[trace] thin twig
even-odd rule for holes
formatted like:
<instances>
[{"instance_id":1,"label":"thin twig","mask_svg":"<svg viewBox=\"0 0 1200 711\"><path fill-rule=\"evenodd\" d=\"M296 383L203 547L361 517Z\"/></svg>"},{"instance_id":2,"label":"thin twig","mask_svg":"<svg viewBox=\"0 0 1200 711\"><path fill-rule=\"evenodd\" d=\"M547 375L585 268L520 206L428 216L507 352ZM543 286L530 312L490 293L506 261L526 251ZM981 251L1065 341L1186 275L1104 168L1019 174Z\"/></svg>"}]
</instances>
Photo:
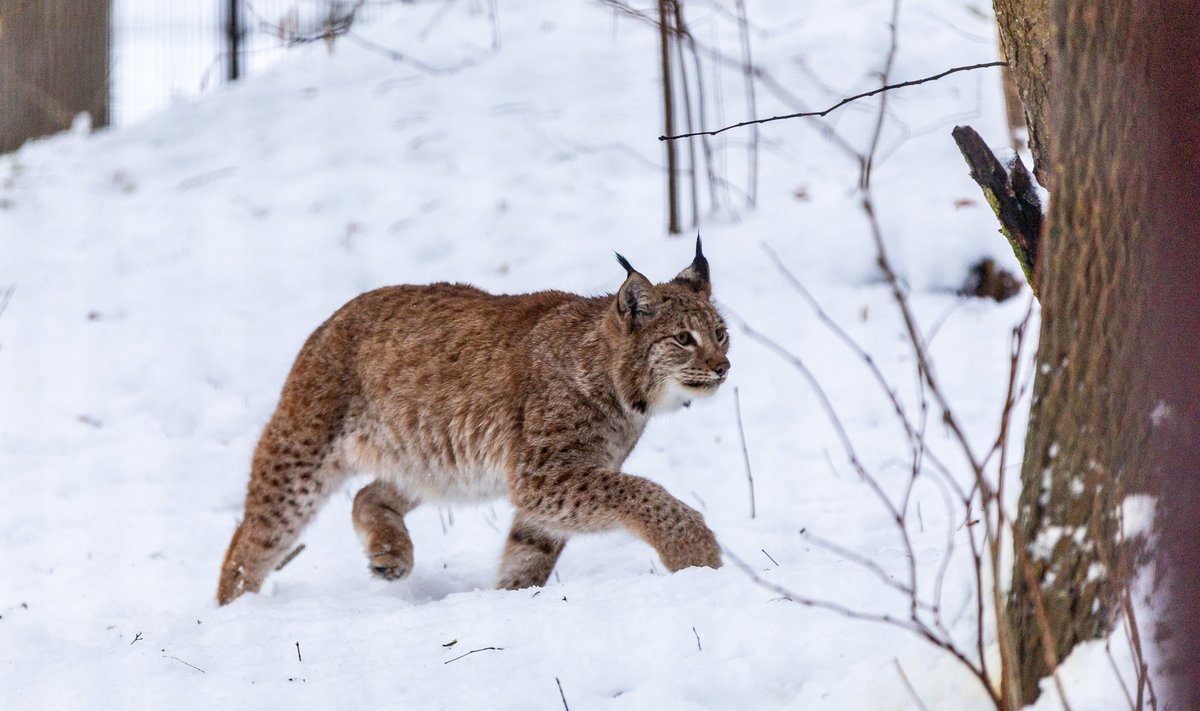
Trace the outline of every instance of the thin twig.
<instances>
[{"instance_id":1,"label":"thin twig","mask_svg":"<svg viewBox=\"0 0 1200 711\"><path fill-rule=\"evenodd\" d=\"M792 106L801 111L807 111L806 106L782 83L762 67L727 56L718 49L709 47L693 39L695 49L720 65L744 73L749 73L765 90L785 104ZM858 157L855 149L826 122L816 120L805 123L816 130L836 147L851 157ZM649 25L661 31L661 24L654 16L638 10L619 0L601 0L606 4L612 7L617 15L623 15ZM676 29L668 26L666 31L676 33Z\"/></svg>"},{"instance_id":2,"label":"thin twig","mask_svg":"<svg viewBox=\"0 0 1200 711\"><path fill-rule=\"evenodd\" d=\"M758 575L748 564L730 550L723 548L723 554L728 559L757 585L781 596L779 599L796 603L808 607L830 611L850 619L880 623L910 632L954 657L980 681L991 698L998 703L995 693L990 687L986 677L952 642L940 637L919 620L908 620L884 613L870 613L847 607L835 602L807 597L765 580Z\"/></svg>"},{"instance_id":3,"label":"thin twig","mask_svg":"<svg viewBox=\"0 0 1200 711\"><path fill-rule=\"evenodd\" d=\"M744 463L747 478L749 487L751 520L756 517L756 502L753 478L740 408L740 400L738 388L734 387L734 395L735 411Z\"/></svg>"},{"instance_id":4,"label":"thin twig","mask_svg":"<svg viewBox=\"0 0 1200 711\"><path fill-rule=\"evenodd\" d=\"M6 310L16 290L16 285L14 284L1 291L0 292L0 316L2 316Z\"/></svg>"},{"instance_id":5,"label":"thin twig","mask_svg":"<svg viewBox=\"0 0 1200 711\"><path fill-rule=\"evenodd\" d=\"M881 136L887 109L888 94L882 93L870 144L866 153L862 157L862 172L860 180L861 187L865 190L870 180L871 171ZM886 85L890 78L898 46L898 24L900 4L900 0L893 0L893 4L891 20L889 25L890 37L889 49L879 79Z\"/></svg>"},{"instance_id":6,"label":"thin twig","mask_svg":"<svg viewBox=\"0 0 1200 711\"><path fill-rule=\"evenodd\" d=\"M423 41L427 39L432 31L441 21L455 5L455 0L449 0L442 3L437 11L426 24L424 28L418 33L418 38Z\"/></svg>"},{"instance_id":7,"label":"thin twig","mask_svg":"<svg viewBox=\"0 0 1200 711\"><path fill-rule=\"evenodd\" d=\"M298 641L294 643L296 648L297 654L298 662L302 662L302 659L300 647L300 643Z\"/></svg>"},{"instance_id":8,"label":"thin twig","mask_svg":"<svg viewBox=\"0 0 1200 711\"><path fill-rule=\"evenodd\" d=\"M702 651L701 640L695 627L693 625L692 630L696 639L698 651Z\"/></svg>"},{"instance_id":9,"label":"thin twig","mask_svg":"<svg viewBox=\"0 0 1200 711\"><path fill-rule=\"evenodd\" d=\"M749 30L749 22L744 0L735 0L743 65L743 75L745 87L748 115L753 115L757 113L757 107L754 77L752 71L753 66ZM751 139L748 145L748 183L749 203L750 207L755 207L757 200L759 131L756 125L751 131Z\"/></svg>"},{"instance_id":10,"label":"thin twig","mask_svg":"<svg viewBox=\"0 0 1200 711\"><path fill-rule=\"evenodd\" d=\"M275 571L278 572L282 570L291 562L306 548L306 544L301 543L283 558L281 562L276 566Z\"/></svg>"},{"instance_id":11,"label":"thin twig","mask_svg":"<svg viewBox=\"0 0 1200 711\"><path fill-rule=\"evenodd\" d=\"M1056 644L1046 610L1041 589L1026 549L1026 541L1016 540L1017 536L1014 528L1014 550L1026 584L1033 593L1034 611L1042 641L1044 660L1048 669L1052 670L1051 675L1064 711L1072 711L1068 702L1057 669Z\"/></svg>"},{"instance_id":12,"label":"thin twig","mask_svg":"<svg viewBox=\"0 0 1200 711\"><path fill-rule=\"evenodd\" d=\"M569 707L565 698L565 694L562 687L561 682L558 677L554 677L557 685L563 705L565 711L569 711Z\"/></svg>"},{"instance_id":13,"label":"thin twig","mask_svg":"<svg viewBox=\"0 0 1200 711\"><path fill-rule=\"evenodd\" d=\"M806 530L804 534L805 540L810 542L820 548L847 559L863 568L874 575L880 582L911 598L914 592L910 587L898 581L877 563L869 558Z\"/></svg>"},{"instance_id":14,"label":"thin twig","mask_svg":"<svg viewBox=\"0 0 1200 711\"><path fill-rule=\"evenodd\" d=\"M824 117L833 111L854 101L896 89L931 82L959 72L993 67L1008 66L1006 61L994 61L951 68L940 73L926 77L882 86L875 89L845 98L824 110L816 111L806 111L757 119L748 120L710 131L689 133L658 137L660 141L670 141L702 135L713 136L733 129L783 120L808 117Z\"/></svg>"},{"instance_id":15,"label":"thin twig","mask_svg":"<svg viewBox=\"0 0 1200 711\"><path fill-rule=\"evenodd\" d=\"M899 531L909 565L909 587L915 591L916 585L916 559L903 515L887 495L878 481L864 466L835 407L820 382L803 361L797 356L776 342L755 330L734 314L729 314L740 323L743 332L792 364L808 383L835 432L851 465L885 508Z\"/></svg>"},{"instance_id":16,"label":"thin twig","mask_svg":"<svg viewBox=\"0 0 1200 711\"><path fill-rule=\"evenodd\" d=\"M693 129L693 111L688 68L684 52L685 43L689 33L683 19L681 4L678 0L669 0L676 30L674 45L682 103L684 122L689 132ZM689 190L691 199L692 215L691 227L696 228L699 224L700 218L699 195L695 141L687 141Z\"/></svg>"},{"instance_id":17,"label":"thin twig","mask_svg":"<svg viewBox=\"0 0 1200 711\"><path fill-rule=\"evenodd\" d=\"M488 651L503 651L504 648L497 647L491 646L493 647L488 647L472 650L444 662L444 664L448 664L463 658L479 652Z\"/></svg>"},{"instance_id":18,"label":"thin twig","mask_svg":"<svg viewBox=\"0 0 1200 711\"><path fill-rule=\"evenodd\" d=\"M998 566L1000 538L987 514L987 508L1000 506L978 459L934 375L927 344L918 328L904 288L892 267L885 245L879 220L874 209L871 187L872 169L884 125L887 94L881 98L872 136L865 154L860 155L860 178L861 206L868 222L877 257L877 265L890 289L893 300L901 314L909 344L916 358L918 381L922 402L921 446L913 454L919 458L924 450L924 436L925 392L930 393L941 410L942 419L969 464L973 478L971 490L962 501L969 510L973 496L978 491L984 514L984 537L992 562L992 590L994 611L998 627L1004 627L1000 597L1001 583ZM1012 681L1010 664L1004 664L1000 690L996 690L992 685L983 644L984 622L982 551L977 547L974 531L968 528L967 535L970 543L975 575L977 662L973 664L951 643L945 646L977 677L998 709L1011 695ZM888 78L898 47L899 0L894 1L890 27L890 43L882 77L885 87L889 87ZM907 498L912 486L911 480L900 512L907 513ZM997 524L1003 521L1003 511L997 513ZM939 597L941 580L936 583ZM1002 648L1004 630L1000 629ZM939 612L936 624L941 628Z\"/></svg>"},{"instance_id":19,"label":"thin twig","mask_svg":"<svg viewBox=\"0 0 1200 711\"><path fill-rule=\"evenodd\" d=\"M427 74L434 75L442 75L453 74L476 65L480 62L480 57L471 57L447 66L434 66L393 49L367 39L361 35L351 31L347 31L344 36L361 47L396 62L407 64ZM491 53L486 52L481 55L485 57Z\"/></svg>"},{"instance_id":20,"label":"thin twig","mask_svg":"<svg viewBox=\"0 0 1200 711\"><path fill-rule=\"evenodd\" d=\"M928 711L928 708L916 691L897 658L893 658L894 664L906 688L909 692L916 706L923 711Z\"/></svg>"},{"instance_id":21,"label":"thin twig","mask_svg":"<svg viewBox=\"0 0 1200 711\"><path fill-rule=\"evenodd\" d=\"M192 664L173 655L165 654L164 653L163 658L169 658L173 659L202 673L206 673L204 670Z\"/></svg>"},{"instance_id":22,"label":"thin twig","mask_svg":"<svg viewBox=\"0 0 1200 711\"><path fill-rule=\"evenodd\" d=\"M1117 680L1131 711L1138 711L1141 707L1137 705L1131 693L1111 651L1110 645L1107 641L1105 644L1105 653L1110 665L1113 675Z\"/></svg>"},{"instance_id":23,"label":"thin twig","mask_svg":"<svg viewBox=\"0 0 1200 711\"><path fill-rule=\"evenodd\" d=\"M765 242L760 245L779 272L793 289L801 296L821 322L866 365L873 378L887 397L910 442L916 444L916 429L912 424L894 389L890 385L873 357L824 310L820 303L797 276L787 267L774 249Z\"/></svg>"}]
</instances>

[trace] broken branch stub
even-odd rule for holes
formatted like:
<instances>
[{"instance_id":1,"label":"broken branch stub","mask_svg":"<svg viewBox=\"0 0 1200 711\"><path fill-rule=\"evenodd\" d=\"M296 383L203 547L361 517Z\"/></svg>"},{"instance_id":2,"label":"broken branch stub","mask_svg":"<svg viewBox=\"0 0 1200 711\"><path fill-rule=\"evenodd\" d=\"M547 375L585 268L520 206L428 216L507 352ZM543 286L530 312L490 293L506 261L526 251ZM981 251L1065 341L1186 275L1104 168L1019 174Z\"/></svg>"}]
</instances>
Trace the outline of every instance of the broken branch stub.
<instances>
[{"instance_id":1,"label":"broken branch stub","mask_svg":"<svg viewBox=\"0 0 1200 711\"><path fill-rule=\"evenodd\" d=\"M1018 156L1008 168L995 156L975 130L968 126L956 126L951 133L969 167L971 177L980 187L1000 222L1002 232L1010 244L1026 278L1037 294L1038 288L1034 281L1044 215L1031 175Z\"/></svg>"}]
</instances>

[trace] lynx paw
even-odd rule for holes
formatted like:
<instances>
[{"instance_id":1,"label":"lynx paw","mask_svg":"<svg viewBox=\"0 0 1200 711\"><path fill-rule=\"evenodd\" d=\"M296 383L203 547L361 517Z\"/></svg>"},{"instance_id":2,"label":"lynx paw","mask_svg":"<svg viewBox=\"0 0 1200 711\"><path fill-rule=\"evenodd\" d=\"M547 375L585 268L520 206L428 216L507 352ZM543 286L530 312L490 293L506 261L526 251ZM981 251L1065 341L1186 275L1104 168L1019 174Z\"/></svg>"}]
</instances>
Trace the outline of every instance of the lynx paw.
<instances>
[{"instance_id":1,"label":"lynx paw","mask_svg":"<svg viewBox=\"0 0 1200 711\"><path fill-rule=\"evenodd\" d=\"M660 553L664 565L672 572L691 567L700 567L719 568L722 564L720 547L714 534L704 523L701 516L696 513L695 520L687 521L680 534L665 547Z\"/></svg>"},{"instance_id":2,"label":"lynx paw","mask_svg":"<svg viewBox=\"0 0 1200 711\"><path fill-rule=\"evenodd\" d=\"M390 581L402 579L411 573L413 566L413 556L411 547L396 546L391 544L386 544L368 554L370 571L377 577Z\"/></svg>"}]
</instances>

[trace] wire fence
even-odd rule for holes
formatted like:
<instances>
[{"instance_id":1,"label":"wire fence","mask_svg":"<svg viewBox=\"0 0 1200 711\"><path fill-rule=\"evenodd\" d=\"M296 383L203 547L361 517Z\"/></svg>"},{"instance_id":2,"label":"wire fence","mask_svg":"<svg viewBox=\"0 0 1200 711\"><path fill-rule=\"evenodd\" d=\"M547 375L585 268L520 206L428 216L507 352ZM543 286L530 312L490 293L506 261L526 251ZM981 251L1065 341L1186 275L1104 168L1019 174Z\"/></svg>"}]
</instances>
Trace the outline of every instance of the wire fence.
<instances>
[{"instance_id":1,"label":"wire fence","mask_svg":"<svg viewBox=\"0 0 1200 711\"><path fill-rule=\"evenodd\" d=\"M354 22L368 21L399 0L114 0L112 9L111 120L116 125L130 124L156 113L180 98L199 95L233 79L256 74L285 56L298 38L320 35L326 27L353 14Z\"/></svg>"}]
</instances>

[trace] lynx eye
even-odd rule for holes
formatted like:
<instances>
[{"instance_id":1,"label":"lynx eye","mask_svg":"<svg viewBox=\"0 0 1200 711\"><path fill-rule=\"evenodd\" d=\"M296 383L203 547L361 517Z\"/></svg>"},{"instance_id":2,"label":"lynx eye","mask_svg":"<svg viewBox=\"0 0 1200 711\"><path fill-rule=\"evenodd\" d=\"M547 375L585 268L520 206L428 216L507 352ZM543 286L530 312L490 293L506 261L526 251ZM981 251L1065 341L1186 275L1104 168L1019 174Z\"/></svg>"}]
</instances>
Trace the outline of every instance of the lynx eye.
<instances>
[{"instance_id":1,"label":"lynx eye","mask_svg":"<svg viewBox=\"0 0 1200 711\"><path fill-rule=\"evenodd\" d=\"M677 334L674 337L675 342L681 346L688 346L695 345L695 340L690 332L685 331Z\"/></svg>"},{"instance_id":2,"label":"lynx eye","mask_svg":"<svg viewBox=\"0 0 1200 711\"><path fill-rule=\"evenodd\" d=\"M717 329L716 334L716 339L718 344L724 344L728 337L726 329L722 327Z\"/></svg>"}]
</instances>

